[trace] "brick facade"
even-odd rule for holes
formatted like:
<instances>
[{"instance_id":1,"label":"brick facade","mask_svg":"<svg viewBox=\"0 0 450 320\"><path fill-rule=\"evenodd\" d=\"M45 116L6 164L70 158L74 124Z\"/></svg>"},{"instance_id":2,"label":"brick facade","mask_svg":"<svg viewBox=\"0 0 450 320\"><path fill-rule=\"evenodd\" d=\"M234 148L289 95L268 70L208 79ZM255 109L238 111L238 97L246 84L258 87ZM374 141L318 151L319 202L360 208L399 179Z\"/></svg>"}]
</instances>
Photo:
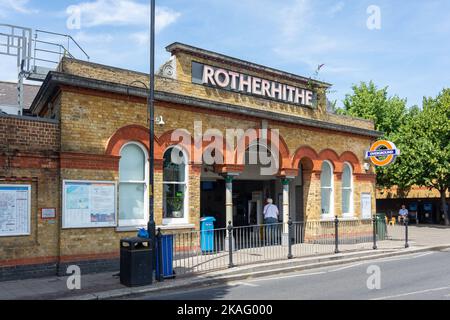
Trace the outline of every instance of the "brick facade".
<instances>
[{"instance_id":1,"label":"brick facade","mask_svg":"<svg viewBox=\"0 0 450 320\"><path fill-rule=\"evenodd\" d=\"M126 142L135 141L148 148L147 123L147 106L145 96L107 91L106 87L124 89L123 84L136 90L143 87L137 81L148 82L145 74L64 58L58 68L59 73L49 74L44 85L47 91L40 92L31 109L44 120L0 116L0 179L16 182L29 181L32 185L32 234L24 237L0 237L0 279L12 277L11 267L20 266L40 274L55 272L64 273L64 266L74 262L80 264L84 272L117 268L119 238L133 236L136 232L113 227L107 228L83 228L61 229L61 192L62 180L102 180L118 182L120 149ZM261 128L262 120L267 120L268 128L279 130L281 142L280 152L281 160L279 176L297 175L300 162L303 166L304 210L306 219L320 219L320 171L323 160L329 160L334 166L335 214L341 217L341 176L344 162L350 163L353 170L353 193L354 217L360 217L360 193L368 192L372 193L372 208L375 209L375 177L372 171L363 171L363 153L377 137L373 134L356 134L348 131L312 125L299 125L278 120L219 110L211 110L181 103L158 100L155 105L155 115L164 117L165 125L155 125L155 162L154 185L155 222L161 226L163 213L162 160L165 149L178 143L170 139L172 131L181 128L194 132L194 121L202 121L203 131L214 128L224 132L228 128L240 129ZM176 52L176 80L157 75L156 90L162 94L173 94L239 106L243 109L275 112L279 114L332 124L338 127L344 125L364 131L373 131L373 123L364 120L338 116L326 112L324 88L319 89L319 105L315 108L306 108L193 84L190 77L190 61L209 62L205 57L194 56L184 52ZM199 229L202 166L192 162L192 149L190 149L188 179L188 230ZM66 75L81 83L93 79L98 82L82 87L78 84L52 82L51 76ZM39 219L39 208L57 207L57 218L53 220ZM212 61L217 67L238 68L219 61ZM236 169L235 164L225 164L220 170ZM261 71L249 69L245 72L252 75L261 75ZM268 79L278 80L269 72L262 75ZM287 83L304 86L289 79L283 79Z\"/></svg>"}]
</instances>

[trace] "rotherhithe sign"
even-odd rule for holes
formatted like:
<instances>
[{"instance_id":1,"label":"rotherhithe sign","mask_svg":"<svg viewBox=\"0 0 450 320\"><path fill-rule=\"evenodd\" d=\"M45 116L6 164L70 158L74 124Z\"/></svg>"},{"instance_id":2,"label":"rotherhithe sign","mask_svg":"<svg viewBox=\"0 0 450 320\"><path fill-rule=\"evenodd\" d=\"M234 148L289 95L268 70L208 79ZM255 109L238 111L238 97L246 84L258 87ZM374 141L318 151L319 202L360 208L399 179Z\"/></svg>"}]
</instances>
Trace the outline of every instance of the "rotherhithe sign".
<instances>
[{"instance_id":1,"label":"rotherhithe sign","mask_svg":"<svg viewBox=\"0 0 450 320\"><path fill-rule=\"evenodd\" d=\"M202 64L196 62L192 62L192 82L194 83L216 87L227 90L235 91L241 93L254 95L289 103L309 106L313 105L314 94L312 91L281 83L237 72Z\"/></svg>"}]
</instances>

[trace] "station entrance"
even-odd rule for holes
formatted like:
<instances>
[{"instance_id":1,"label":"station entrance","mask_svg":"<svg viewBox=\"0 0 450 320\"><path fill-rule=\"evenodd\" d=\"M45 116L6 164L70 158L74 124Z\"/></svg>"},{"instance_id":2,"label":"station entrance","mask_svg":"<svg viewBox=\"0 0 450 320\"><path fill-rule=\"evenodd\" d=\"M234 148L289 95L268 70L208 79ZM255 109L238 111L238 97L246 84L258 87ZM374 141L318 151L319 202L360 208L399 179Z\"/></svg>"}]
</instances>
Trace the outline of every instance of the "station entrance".
<instances>
[{"instance_id":1,"label":"station entrance","mask_svg":"<svg viewBox=\"0 0 450 320\"><path fill-rule=\"evenodd\" d=\"M233 226L243 226L254 225L263 223L263 208L267 198L272 198L279 209L281 216L281 203L277 203L275 189L277 184L275 180L240 180L236 179L233 183ZM201 216L213 216L216 220L216 228L222 228L226 226L225 205L225 181L223 179L212 181L201 181Z\"/></svg>"},{"instance_id":2,"label":"station entrance","mask_svg":"<svg viewBox=\"0 0 450 320\"><path fill-rule=\"evenodd\" d=\"M257 150L246 150L244 170L234 177L232 182L233 226L244 226L255 225L264 223L263 211L267 198L272 198L275 205L277 205L280 213L279 217L281 222L282 214L282 188L280 180L275 174L271 175L265 175L261 174L263 165L259 163L251 164L249 158L254 156L250 152L260 152L262 149L270 158L271 154L265 147L258 145ZM226 227L226 192L225 179L221 176L215 173L212 166L203 166L201 178L201 192L200 207L202 216L213 216L216 220L216 228L222 228Z\"/></svg>"}]
</instances>

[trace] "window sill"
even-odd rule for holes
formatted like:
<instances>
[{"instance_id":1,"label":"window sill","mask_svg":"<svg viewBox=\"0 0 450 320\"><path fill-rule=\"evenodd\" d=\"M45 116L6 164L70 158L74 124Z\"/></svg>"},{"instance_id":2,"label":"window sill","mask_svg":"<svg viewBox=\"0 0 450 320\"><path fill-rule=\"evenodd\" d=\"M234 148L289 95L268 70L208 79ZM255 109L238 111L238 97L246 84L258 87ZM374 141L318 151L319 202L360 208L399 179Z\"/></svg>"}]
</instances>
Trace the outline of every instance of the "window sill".
<instances>
[{"instance_id":1,"label":"window sill","mask_svg":"<svg viewBox=\"0 0 450 320\"><path fill-rule=\"evenodd\" d=\"M343 216L338 219L345 220L357 220L359 219L352 214L344 214Z\"/></svg>"},{"instance_id":2,"label":"window sill","mask_svg":"<svg viewBox=\"0 0 450 320\"><path fill-rule=\"evenodd\" d=\"M116 227L116 232L127 232L136 231L136 232L141 228L146 228L146 226L118 226L120 227Z\"/></svg>"},{"instance_id":3,"label":"window sill","mask_svg":"<svg viewBox=\"0 0 450 320\"><path fill-rule=\"evenodd\" d=\"M184 229L195 229L195 224L185 223L171 223L169 224L165 224L156 226L156 229L161 228L161 230L165 230Z\"/></svg>"}]
</instances>

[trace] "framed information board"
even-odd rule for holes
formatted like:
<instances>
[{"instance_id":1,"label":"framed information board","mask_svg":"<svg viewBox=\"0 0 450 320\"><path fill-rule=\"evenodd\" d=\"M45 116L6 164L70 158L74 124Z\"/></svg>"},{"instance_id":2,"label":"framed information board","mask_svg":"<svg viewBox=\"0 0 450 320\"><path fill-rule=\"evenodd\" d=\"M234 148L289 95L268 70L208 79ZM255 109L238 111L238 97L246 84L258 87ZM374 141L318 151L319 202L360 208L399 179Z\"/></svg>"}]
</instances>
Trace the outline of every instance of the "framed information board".
<instances>
[{"instance_id":1,"label":"framed information board","mask_svg":"<svg viewBox=\"0 0 450 320\"><path fill-rule=\"evenodd\" d=\"M0 184L0 236L11 236L30 235L31 216L30 214L31 208L31 185Z\"/></svg>"},{"instance_id":2,"label":"framed information board","mask_svg":"<svg viewBox=\"0 0 450 320\"><path fill-rule=\"evenodd\" d=\"M361 193L361 218L364 219L368 219L372 218L372 211L371 206L372 202L371 197L371 193Z\"/></svg>"},{"instance_id":3,"label":"framed information board","mask_svg":"<svg viewBox=\"0 0 450 320\"><path fill-rule=\"evenodd\" d=\"M82 228L105 227L112 227L116 226L117 217L116 202L116 183L108 181L85 181L63 180L63 197L62 228Z\"/></svg>"}]
</instances>

